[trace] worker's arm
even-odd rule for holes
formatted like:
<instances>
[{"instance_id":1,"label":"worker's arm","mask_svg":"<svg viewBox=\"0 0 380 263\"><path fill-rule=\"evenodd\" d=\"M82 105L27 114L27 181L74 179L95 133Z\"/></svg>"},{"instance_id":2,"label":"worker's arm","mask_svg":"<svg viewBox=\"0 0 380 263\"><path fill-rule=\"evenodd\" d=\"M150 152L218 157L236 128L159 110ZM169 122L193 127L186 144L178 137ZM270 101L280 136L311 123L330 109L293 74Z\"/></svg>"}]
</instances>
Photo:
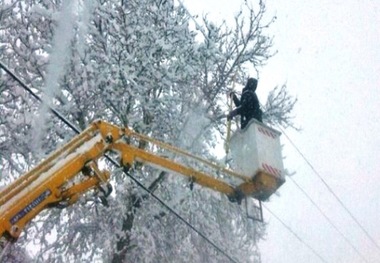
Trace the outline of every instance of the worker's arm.
<instances>
[{"instance_id":1,"label":"worker's arm","mask_svg":"<svg viewBox=\"0 0 380 263\"><path fill-rule=\"evenodd\" d=\"M232 91L231 96L233 101L236 107L239 107L241 105L241 101L238 99L237 95L233 92Z\"/></svg>"}]
</instances>

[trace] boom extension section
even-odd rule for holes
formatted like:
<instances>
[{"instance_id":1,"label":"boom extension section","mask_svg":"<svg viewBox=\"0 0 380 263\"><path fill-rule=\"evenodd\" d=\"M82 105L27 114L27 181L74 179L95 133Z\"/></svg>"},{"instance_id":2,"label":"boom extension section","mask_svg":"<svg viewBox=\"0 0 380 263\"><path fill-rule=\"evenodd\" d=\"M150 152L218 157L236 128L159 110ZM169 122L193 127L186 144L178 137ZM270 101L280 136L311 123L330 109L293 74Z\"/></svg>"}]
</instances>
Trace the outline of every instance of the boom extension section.
<instances>
[{"instance_id":1,"label":"boom extension section","mask_svg":"<svg viewBox=\"0 0 380 263\"><path fill-rule=\"evenodd\" d=\"M97 192L103 202L112 189L109 183L110 175L109 171L100 171L98 164L99 158L104 157L107 152L117 153L120 159L120 164L129 169L137 162L145 164L188 177L190 181L227 195L231 201L241 202L243 197L250 196L262 201L268 196L260 194L268 190L273 193L278 187L276 182L255 179L260 177L260 170L254 177L248 177L224 168L215 163L203 159L167 144L137 133L127 128L122 128L99 120L92 123L89 127L44 160L38 166L19 178L0 192L0 236L4 236L9 240L16 240L19 236L27 223L39 214L43 209L53 207L61 208L75 203L81 195L90 190ZM155 150L154 153L139 146L143 144L151 144Z\"/></svg>"}]
</instances>

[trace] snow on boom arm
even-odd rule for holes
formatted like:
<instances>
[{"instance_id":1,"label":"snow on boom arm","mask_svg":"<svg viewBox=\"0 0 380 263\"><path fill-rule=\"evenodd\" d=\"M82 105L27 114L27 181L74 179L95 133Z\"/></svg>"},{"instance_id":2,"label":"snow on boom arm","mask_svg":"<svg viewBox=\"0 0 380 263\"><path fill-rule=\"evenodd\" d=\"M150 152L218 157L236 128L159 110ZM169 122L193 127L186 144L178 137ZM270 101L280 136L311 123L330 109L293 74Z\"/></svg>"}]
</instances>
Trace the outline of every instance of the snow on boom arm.
<instances>
[{"instance_id":1,"label":"snow on boom arm","mask_svg":"<svg viewBox=\"0 0 380 263\"><path fill-rule=\"evenodd\" d=\"M265 175L264 171L258 171L256 175L252 177L245 176L224 168L174 147L134 132L127 128L122 128L100 120L94 122L89 127L44 160L36 167L0 191L0 237L5 237L10 240L16 240L26 225L44 209L52 207L65 207L76 202L83 192L94 190L106 197L112 189L108 183L110 176L109 172L99 170L97 160L109 151L115 152L119 155L121 165L129 169L136 161L189 177L191 181L226 195L233 201L239 202L246 196L251 196L259 200L266 200L281 184L277 180L273 180L269 177L257 176L261 174ZM140 142L152 144L167 155L171 153L177 160L172 160L165 156L137 147ZM188 165L189 161L195 162L197 167L204 166L201 172L199 168L195 169ZM223 174L223 179L209 175L210 173Z\"/></svg>"}]
</instances>

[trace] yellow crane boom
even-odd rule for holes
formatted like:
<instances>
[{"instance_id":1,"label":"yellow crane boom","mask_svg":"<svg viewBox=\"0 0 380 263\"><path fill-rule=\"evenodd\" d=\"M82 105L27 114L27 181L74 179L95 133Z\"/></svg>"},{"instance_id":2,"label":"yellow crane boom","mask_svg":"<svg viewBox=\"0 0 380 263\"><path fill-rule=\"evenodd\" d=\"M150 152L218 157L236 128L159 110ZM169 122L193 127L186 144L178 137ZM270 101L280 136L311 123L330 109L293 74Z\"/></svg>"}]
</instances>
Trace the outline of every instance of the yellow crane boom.
<instances>
[{"instance_id":1,"label":"yellow crane boom","mask_svg":"<svg viewBox=\"0 0 380 263\"><path fill-rule=\"evenodd\" d=\"M92 190L98 191L107 195L110 176L109 171L101 171L98 167L98 160L108 152L114 152L119 156L120 164L128 169L133 166L134 162L139 162L188 177L193 182L216 191L227 195L231 201L239 202L246 196L251 196L259 200L266 200L283 182L274 177L264 170L258 170L256 174L249 177L224 168L213 162L208 161L165 143L137 133L125 127L119 127L97 119L86 129L63 146L51 154L37 166L0 191L0 237L4 236L9 240L16 240L26 225L44 209L52 207L60 207L70 205L76 202L82 193ZM153 144L155 152L139 148L141 142ZM196 168L192 167L189 160L196 163Z\"/></svg>"}]
</instances>

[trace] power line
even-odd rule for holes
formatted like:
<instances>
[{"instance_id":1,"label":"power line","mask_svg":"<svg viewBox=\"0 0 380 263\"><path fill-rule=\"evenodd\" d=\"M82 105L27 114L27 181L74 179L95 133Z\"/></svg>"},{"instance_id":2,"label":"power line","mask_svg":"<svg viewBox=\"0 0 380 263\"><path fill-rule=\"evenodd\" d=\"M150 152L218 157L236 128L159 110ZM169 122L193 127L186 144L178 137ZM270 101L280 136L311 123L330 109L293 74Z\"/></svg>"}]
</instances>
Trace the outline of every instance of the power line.
<instances>
[{"instance_id":1,"label":"power line","mask_svg":"<svg viewBox=\"0 0 380 263\"><path fill-rule=\"evenodd\" d=\"M344 239L356 252L362 259L363 261L368 262L366 259L359 251L350 241L338 228L332 221L323 211L316 203L307 193L292 177L288 177L296 186L309 200L318 210L329 223Z\"/></svg>"},{"instance_id":2,"label":"power line","mask_svg":"<svg viewBox=\"0 0 380 263\"><path fill-rule=\"evenodd\" d=\"M367 260L360 252L350 241L338 228L332 221L323 211L304 189L291 177L289 177L291 180L296 186L309 200L329 223L343 238L355 251L365 262L369 262ZM311 165L309 161L306 160L306 159L299 149L295 145L290 138L280 126L278 126L278 127L291 143L297 150L306 161L309 165ZM265 107L262 105L261 103L261 107ZM311 168L315 171L313 167ZM324 181L321 177L320 179Z\"/></svg>"},{"instance_id":3,"label":"power line","mask_svg":"<svg viewBox=\"0 0 380 263\"><path fill-rule=\"evenodd\" d=\"M123 169L124 173L128 176L139 186L148 193L162 205L177 217L181 221L187 226L195 232L218 251L232 262L239 263L230 256L219 247L213 242L176 212L174 210L151 191L142 184L127 171L128 170ZM46 103L36 94L17 76L2 63L0 61L0 67L22 86L28 92L41 103ZM51 110L56 117L57 117L67 125L78 134L80 133L80 129L79 129L56 110L48 105L49 110ZM105 157L117 167L120 168L120 165L109 156L105 155Z\"/></svg>"},{"instance_id":4,"label":"power line","mask_svg":"<svg viewBox=\"0 0 380 263\"><path fill-rule=\"evenodd\" d=\"M202 233L193 226L182 217L163 201L150 190L147 188L135 178L126 171L124 171L134 182L144 190L147 192L162 205L172 213L180 220L204 239L218 251L221 253L231 261L237 263L237 261L227 254L213 242Z\"/></svg>"},{"instance_id":5,"label":"power line","mask_svg":"<svg viewBox=\"0 0 380 263\"><path fill-rule=\"evenodd\" d=\"M292 234L303 244L312 251L314 255L315 255L323 262L327 262L312 246L307 243L296 233L282 220L267 207L263 204L263 207L274 217Z\"/></svg>"},{"instance_id":6,"label":"power line","mask_svg":"<svg viewBox=\"0 0 380 263\"><path fill-rule=\"evenodd\" d=\"M335 198L343 208L350 216L352 219L359 227L365 234L370 241L374 244L376 248L380 251L380 247L374 239L363 226L348 208L327 183L320 174L306 157L295 144L285 132L280 126L280 128L281 132L285 135L288 140L312 170L322 182L328 190Z\"/></svg>"},{"instance_id":7,"label":"power line","mask_svg":"<svg viewBox=\"0 0 380 263\"><path fill-rule=\"evenodd\" d=\"M361 258L363 261L368 262L366 258L363 255L338 228L332 221L323 211L317 204L297 182L291 177L289 177L291 180L296 186L309 200L317 209L328 222L343 238L355 251ZM301 152L298 147L295 146L295 145L290 138L280 126L277 127L281 130L281 131L287 138L305 160L311 167L312 168L315 173L316 171L314 168ZM317 174L320 178L325 184L328 189L332 191L332 190L327 184L319 175L318 172ZM353 216L352 213L349 212L350 215ZM333 195L337 198L335 194ZM366 231L364 230L364 232L368 232ZM353 219L356 221L358 220ZM376 242L375 245L377 246ZM371 236L370 239L372 239Z\"/></svg>"},{"instance_id":8,"label":"power line","mask_svg":"<svg viewBox=\"0 0 380 263\"><path fill-rule=\"evenodd\" d=\"M36 99L40 102L44 104L46 103L34 92L17 76L0 61L0 68L1 68L7 73L15 80L30 94ZM80 129L76 128L77 127L68 120L61 114L59 112L49 105L47 105L50 111L63 122L67 125L78 134L80 133Z\"/></svg>"}]
</instances>

